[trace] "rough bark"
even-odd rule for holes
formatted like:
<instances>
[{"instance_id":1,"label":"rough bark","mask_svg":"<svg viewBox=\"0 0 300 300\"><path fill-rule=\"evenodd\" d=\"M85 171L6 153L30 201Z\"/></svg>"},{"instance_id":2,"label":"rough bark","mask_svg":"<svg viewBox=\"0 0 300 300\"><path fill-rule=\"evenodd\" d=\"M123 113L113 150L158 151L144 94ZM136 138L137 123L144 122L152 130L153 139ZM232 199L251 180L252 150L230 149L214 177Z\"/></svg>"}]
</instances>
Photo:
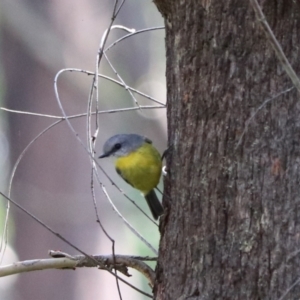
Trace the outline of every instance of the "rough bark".
<instances>
[{"instance_id":1,"label":"rough bark","mask_svg":"<svg viewBox=\"0 0 300 300\"><path fill-rule=\"evenodd\" d=\"M167 158L168 176L165 181L165 192L164 203L168 210L160 225L161 239L155 291L155 299L279 299L300 276L300 254L293 255L300 247L300 184L300 110L299 95L294 89L269 102L261 109L257 110L265 100L292 86L260 27L249 1L243 0L180 1L154 0L165 19L166 30L168 121L169 143L172 147ZM295 70L299 74L300 16L300 1L268 0L260 3L270 25ZM296 285L284 299L300 299L300 285ZM247 128L247 121L257 111Z\"/></svg>"}]
</instances>

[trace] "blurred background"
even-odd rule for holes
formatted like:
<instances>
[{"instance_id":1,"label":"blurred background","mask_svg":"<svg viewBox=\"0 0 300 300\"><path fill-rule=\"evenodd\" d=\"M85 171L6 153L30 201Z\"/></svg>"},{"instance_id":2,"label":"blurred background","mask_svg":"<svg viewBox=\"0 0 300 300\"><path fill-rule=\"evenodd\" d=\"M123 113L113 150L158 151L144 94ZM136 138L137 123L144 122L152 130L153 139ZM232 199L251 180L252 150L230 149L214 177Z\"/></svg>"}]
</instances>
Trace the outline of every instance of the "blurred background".
<instances>
[{"instance_id":1,"label":"blurred background","mask_svg":"<svg viewBox=\"0 0 300 300\"><path fill-rule=\"evenodd\" d=\"M95 71L96 57L101 38L111 20L114 1L108 0L44 0L1 0L0 5L0 106L15 110L61 116L54 93L53 84L56 73L63 68L78 68L91 71ZM108 238L104 235L96 221L91 191L91 167L88 154L76 139L64 121L43 135L31 145L18 166L12 185L12 198L83 251L90 254L110 254L112 245ZM70 300L95 299L119 299L114 278L108 272L91 269L37 271L0 279L0 290L1 300L58 299ZM107 53L114 66L127 84L164 102L166 97L165 76L164 29L133 36L116 45ZM47 258L48 249L61 250L70 254L78 254L73 249L48 232L33 220L13 206L10 216L8 245L2 265L22 260ZM25 147L44 129L56 121L50 118L0 111L0 188L6 195L13 166ZM117 133L136 133L148 136L162 153L167 146L165 109L148 110L102 114L98 118L100 130L96 145L97 156L101 152L103 144L108 137ZM109 234L116 242L116 254L155 255L131 233L112 209L100 188L96 186L96 198L101 221ZM84 73L65 73L59 78L58 86L62 103L68 116L86 112L92 78ZM152 1L127 0L114 23L138 30L150 27L163 26L163 21ZM157 248L159 239L158 228L145 218L101 173L101 179L118 209L150 243ZM133 107L135 103L125 89L105 80L100 80L99 85L100 110ZM148 213L148 208L142 196L119 178L110 159L104 159L100 163L114 181ZM147 281L138 273L130 269L132 277L125 279L146 292L151 293ZM86 117L72 119L72 124L82 140L86 143ZM121 283L122 299L149 299ZM113 29L108 40L107 46L124 35L123 31ZM0 204L0 230L2 235L6 203L2 198ZM99 73L117 78L103 59ZM137 96L140 104L147 105L156 104Z\"/></svg>"}]
</instances>

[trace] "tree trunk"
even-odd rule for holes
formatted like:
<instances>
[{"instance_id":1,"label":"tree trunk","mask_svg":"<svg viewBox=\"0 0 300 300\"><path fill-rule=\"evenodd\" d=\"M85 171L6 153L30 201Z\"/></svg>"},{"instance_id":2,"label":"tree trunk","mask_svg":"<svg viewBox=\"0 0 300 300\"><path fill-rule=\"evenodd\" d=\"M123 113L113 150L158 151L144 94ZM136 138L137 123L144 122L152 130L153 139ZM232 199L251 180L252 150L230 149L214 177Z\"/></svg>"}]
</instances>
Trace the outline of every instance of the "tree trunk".
<instances>
[{"instance_id":1,"label":"tree trunk","mask_svg":"<svg viewBox=\"0 0 300 300\"><path fill-rule=\"evenodd\" d=\"M161 235L160 250L154 299L278 299L288 292L284 299L300 299L300 284L288 290L300 276L300 254L295 253L300 249L300 140L300 110L299 95L294 89L277 97L261 106L268 99L292 86L264 33L249 1L241 0L197 0L184 1L154 0L165 20L166 32L168 129L170 150L167 160L168 175L165 181L164 205L167 211L160 225ZM260 2L269 24L296 72L299 72L300 62L300 1L267 0Z\"/></svg>"}]
</instances>

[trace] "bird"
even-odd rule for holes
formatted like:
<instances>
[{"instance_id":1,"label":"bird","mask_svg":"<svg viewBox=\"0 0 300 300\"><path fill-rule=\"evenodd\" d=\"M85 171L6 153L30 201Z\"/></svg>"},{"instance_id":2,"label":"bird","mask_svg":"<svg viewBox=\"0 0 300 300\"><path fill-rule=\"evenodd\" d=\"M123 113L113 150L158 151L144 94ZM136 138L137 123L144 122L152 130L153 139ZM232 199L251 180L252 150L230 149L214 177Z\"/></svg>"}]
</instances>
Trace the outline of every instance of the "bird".
<instances>
[{"instance_id":1,"label":"bird","mask_svg":"<svg viewBox=\"0 0 300 300\"><path fill-rule=\"evenodd\" d=\"M116 172L130 185L141 192L145 198L152 214L153 217L156 221L164 212L162 205L156 195L154 189L158 184L160 179L162 168L162 161L161 156L157 149L152 145L152 141L146 137L136 134L118 134L109 138L103 145L103 154L98 157L101 158L112 156L116 156L115 165Z\"/></svg>"}]
</instances>

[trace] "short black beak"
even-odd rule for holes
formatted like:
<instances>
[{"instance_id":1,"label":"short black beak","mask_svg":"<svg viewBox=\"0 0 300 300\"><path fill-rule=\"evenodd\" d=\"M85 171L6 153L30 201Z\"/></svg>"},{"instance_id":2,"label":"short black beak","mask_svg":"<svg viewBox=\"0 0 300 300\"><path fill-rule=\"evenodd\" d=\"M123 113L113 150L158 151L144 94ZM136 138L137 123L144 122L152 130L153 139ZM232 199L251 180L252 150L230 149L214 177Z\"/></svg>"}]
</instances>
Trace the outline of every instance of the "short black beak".
<instances>
[{"instance_id":1,"label":"short black beak","mask_svg":"<svg viewBox=\"0 0 300 300\"><path fill-rule=\"evenodd\" d=\"M107 157L111 154L107 153L103 153L103 154L98 157L98 158L102 158Z\"/></svg>"}]
</instances>

